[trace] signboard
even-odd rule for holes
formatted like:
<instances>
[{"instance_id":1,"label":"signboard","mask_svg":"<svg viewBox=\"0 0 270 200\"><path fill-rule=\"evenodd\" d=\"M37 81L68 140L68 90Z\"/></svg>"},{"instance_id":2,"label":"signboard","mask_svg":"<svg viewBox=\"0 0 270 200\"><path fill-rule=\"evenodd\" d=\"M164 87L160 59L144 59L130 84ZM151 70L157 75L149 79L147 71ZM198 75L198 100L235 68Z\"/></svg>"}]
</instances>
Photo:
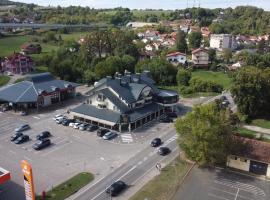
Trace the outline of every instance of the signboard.
<instances>
[{"instance_id":1,"label":"signboard","mask_svg":"<svg viewBox=\"0 0 270 200\"><path fill-rule=\"evenodd\" d=\"M31 165L26 161L24 160L22 161L21 162L21 167L24 177L24 182L25 192L26 200L35 200L35 196L33 180L32 169Z\"/></svg>"}]
</instances>

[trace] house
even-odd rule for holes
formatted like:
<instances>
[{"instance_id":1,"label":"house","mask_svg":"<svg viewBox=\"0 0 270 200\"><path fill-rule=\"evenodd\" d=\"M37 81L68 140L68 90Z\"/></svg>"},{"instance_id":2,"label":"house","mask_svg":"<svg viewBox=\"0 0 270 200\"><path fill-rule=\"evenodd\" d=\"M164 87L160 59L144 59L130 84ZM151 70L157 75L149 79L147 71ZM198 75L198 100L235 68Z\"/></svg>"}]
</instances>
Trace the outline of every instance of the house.
<instances>
[{"instance_id":1,"label":"house","mask_svg":"<svg viewBox=\"0 0 270 200\"><path fill-rule=\"evenodd\" d=\"M202 67L207 67L209 63L209 57L208 50L204 48L199 48L197 49L192 51L192 61L195 66Z\"/></svg>"},{"instance_id":2,"label":"house","mask_svg":"<svg viewBox=\"0 0 270 200\"><path fill-rule=\"evenodd\" d=\"M110 129L121 131L127 130L130 131L142 126L151 121L158 118L168 110L173 111L175 106L179 100L179 96L177 92L170 90L166 90L160 89L155 86L155 81L152 79L149 71L133 74L125 70L124 76L118 73L115 74L114 78L109 76L100 80L94 84L94 88L87 92L88 96L87 100L82 104L75 108L70 110L70 114L76 119Z\"/></svg>"},{"instance_id":3,"label":"house","mask_svg":"<svg viewBox=\"0 0 270 200\"><path fill-rule=\"evenodd\" d=\"M26 54L40 54L42 50L42 48L40 44L36 43L26 43L21 46L21 51Z\"/></svg>"},{"instance_id":4,"label":"house","mask_svg":"<svg viewBox=\"0 0 270 200\"><path fill-rule=\"evenodd\" d=\"M66 81L54 79L54 77L49 73L42 73L40 74L32 75L27 77L26 80L15 84L9 85L5 87L0 90L0 101L6 103L10 105L15 109L24 108L22 109L45 107L56 103L61 102L67 99L75 96L76 88L78 84Z\"/></svg>"},{"instance_id":5,"label":"house","mask_svg":"<svg viewBox=\"0 0 270 200\"><path fill-rule=\"evenodd\" d=\"M209 38L211 34L211 32L208 27L201 27L201 32L203 37L205 37Z\"/></svg>"},{"instance_id":6,"label":"house","mask_svg":"<svg viewBox=\"0 0 270 200\"><path fill-rule=\"evenodd\" d=\"M212 34L210 37L210 47L221 51L225 48L234 49L236 48L236 45L235 40L233 36L229 34Z\"/></svg>"},{"instance_id":7,"label":"house","mask_svg":"<svg viewBox=\"0 0 270 200\"><path fill-rule=\"evenodd\" d=\"M166 59L170 62L177 63L185 64L187 62L186 55L186 54L179 52L174 52L166 55Z\"/></svg>"},{"instance_id":8,"label":"house","mask_svg":"<svg viewBox=\"0 0 270 200\"><path fill-rule=\"evenodd\" d=\"M139 60L151 59L156 56L157 56L156 52L151 51L147 51L141 50L139 52L140 56L139 54Z\"/></svg>"},{"instance_id":9,"label":"house","mask_svg":"<svg viewBox=\"0 0 270 200\"><path fill-rule=\"evenodd\" d=\"M256 140L255 139L251 139L235 136L234 138L237 143L239 143L237 149L233 150L227 159L227 166L233 168L248 172L255 173L253 174L263 175L267 177L270 177L270 143Z\"/></svg>"},{"instance_id":10,"label":"house","mask_svg":"<svg viewBox=\"0 0 270 200\"><path fill-rule=\"evenodd\" d=\"M10 72L15 74L26 73L32 72L34 69L34 61L28 56L18 53L14 53L14 54L8 57L4 58L1 65L2 65L2 71Z\"/></svg>"},{"instance_id":11,"label":"house","mask_svg":"<svg viewBox=\"0 0 270 200\"><path fill-rule=\"evenodd\" d=\"M237 69L242 67L243 65L243 63L239 61L235 63L230 66L228 66L228 69L231 70L237 70Z\"/></svg>"},{"instance_id":12,"label":"house","mask_svg":"<svg viewBox=\"0 0 270 200\"><path fill-rule=\"evenodd\" d=\"M153 26L157 26L159 24L157 23L140 22L128 22L126 25L126 27L129 27L134 29L141 28L148 26L153 27Z\"/></svg>"}]
</instances>

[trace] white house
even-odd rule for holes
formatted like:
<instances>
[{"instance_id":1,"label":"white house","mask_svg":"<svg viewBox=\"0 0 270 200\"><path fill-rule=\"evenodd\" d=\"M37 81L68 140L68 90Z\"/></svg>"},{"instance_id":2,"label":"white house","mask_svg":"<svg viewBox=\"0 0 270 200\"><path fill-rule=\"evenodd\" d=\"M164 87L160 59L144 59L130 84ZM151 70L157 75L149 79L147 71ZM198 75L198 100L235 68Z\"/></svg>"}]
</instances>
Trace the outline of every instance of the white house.
<instances>
[{"instance_id":1,"label":"white house","mask_svg":"<svg viewBox=\"0 0 270 200\"><path fill-rule=\"evenodd\" d=\"M233 36L229 34L211 34L210 39L210 47L218 50L221 50L225 48L234 49L236 48L236 44L235 40Z\"/></svg>"},{"instance_id":2,"label":"white house","mask_svg":"<svg viewBox=\"0 0 270 200\"><path fill-rule=\"evenodd\" d=\"M192 51L192 61L195 66L206 67L208 66L209 62L209 57L208 50L204 48L199 48L197 49Z\"/></svg>"},{"instance_id":3,"label":"white house","mask_svg":"<svg viewBox=\"0 0 270 200\"><path fill-rule=\"evenodd\" d=\"M259 141L254 139L250 139L241 137L235 137L236 141L240 143L239 148L233 152L228 156L227 161L227 166L233 168L248 172L255 173L253 174L263 175L267 177L270 177L270 143L266 142Z\"/></svg>"},{"instance_id":4,"label":"white house","mask_svg":"<svg viewBox=\"0 0 270 200\"><path fill-rule=\"evenodd\" d=\"M166 55L166 59L170 62L185 64L187 60L186 58L186 54L179 52L173 52L175 53L171 53Z\"/></svg>"}]
</instances>

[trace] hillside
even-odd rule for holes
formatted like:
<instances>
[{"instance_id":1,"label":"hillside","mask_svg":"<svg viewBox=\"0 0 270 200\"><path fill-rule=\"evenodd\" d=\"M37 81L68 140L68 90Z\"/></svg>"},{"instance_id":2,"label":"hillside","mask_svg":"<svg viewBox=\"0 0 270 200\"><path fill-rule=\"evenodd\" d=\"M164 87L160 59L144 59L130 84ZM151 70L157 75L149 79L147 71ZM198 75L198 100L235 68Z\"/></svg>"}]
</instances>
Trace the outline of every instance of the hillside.
<instances>
[{"instance_id":1,"label":"hillside","mask_svg":"<svg viewBox=\"0 0 270 200\"><path fill-rule=\"evenodd\" d=\"M3 6L10 5L25 5L25 3L16 2L7 0L1 0L0 2L0 6L2 6L5 5Z\"/></svg>"}]
</instances>

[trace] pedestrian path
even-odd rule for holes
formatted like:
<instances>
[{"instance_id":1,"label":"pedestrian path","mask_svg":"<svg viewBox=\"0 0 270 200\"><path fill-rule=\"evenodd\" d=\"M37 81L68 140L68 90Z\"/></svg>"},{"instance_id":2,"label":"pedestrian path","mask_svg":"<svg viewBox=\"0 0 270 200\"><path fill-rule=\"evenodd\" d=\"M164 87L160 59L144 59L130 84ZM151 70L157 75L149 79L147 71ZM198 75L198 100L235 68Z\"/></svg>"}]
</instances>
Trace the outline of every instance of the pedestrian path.
<instances>
[{"instance_id":1,"label":"pedestrian path","mask_svg":"<svg viewBox=\"0 0 270 200\"><path fill-rule=\"evenodd\" d=\"M244 125L243 127L249 130L257 132L266 134L270 135L270 129L263 128L256 126Z\"/></svg>"},{"instance_id":2,"label":"pedestrian path","mask_svg":"<svg viewBox=\"0 0 270 200\"><path fill-rule=\"evenodd\" d=\"M133 142L133 138L131 134L122 134L120 135L121 137L122 142L126 143L130 143Z\"/></svg>"}]
</instances>

